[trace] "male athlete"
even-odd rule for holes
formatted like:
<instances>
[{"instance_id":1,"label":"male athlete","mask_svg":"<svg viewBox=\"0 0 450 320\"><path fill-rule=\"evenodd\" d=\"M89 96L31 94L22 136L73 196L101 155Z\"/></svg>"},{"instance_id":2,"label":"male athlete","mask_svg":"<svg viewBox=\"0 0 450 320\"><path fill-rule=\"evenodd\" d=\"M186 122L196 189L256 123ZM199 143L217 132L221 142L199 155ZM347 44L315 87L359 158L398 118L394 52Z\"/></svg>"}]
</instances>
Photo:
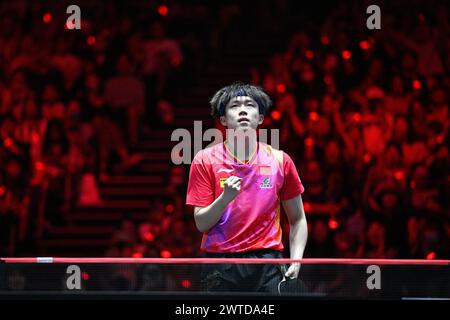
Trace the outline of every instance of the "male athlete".
<instances>
[{"instance_id":1,"label":"male athlete","mask_svg":"<svg viewBox=\"0 0 450 320\"><path fill-rule=\"evenodd\" d=\"M289 237L290 259L301 259L307 242L307 225L301 195L304 189L292 159L285 153L257 140L256 129L263 122L264 117L272 103L270 98L261 88L246 84L236 83L218 90L210 101L212 116L227 128L227 139L223 142L202 150L195 155L190 170L186 204L194 206L195 225L203 235L201 249L206 252L206 257L235 258L281 258L283 249L280 219L280 201L283 205L290 225ZM206 291L231 291L276 292L280 282L285 279L296 279L301 265L293 262L287 271L276 264L209 264L204 266L202 273L202 283Z\"/></svg>"}]
</instances>

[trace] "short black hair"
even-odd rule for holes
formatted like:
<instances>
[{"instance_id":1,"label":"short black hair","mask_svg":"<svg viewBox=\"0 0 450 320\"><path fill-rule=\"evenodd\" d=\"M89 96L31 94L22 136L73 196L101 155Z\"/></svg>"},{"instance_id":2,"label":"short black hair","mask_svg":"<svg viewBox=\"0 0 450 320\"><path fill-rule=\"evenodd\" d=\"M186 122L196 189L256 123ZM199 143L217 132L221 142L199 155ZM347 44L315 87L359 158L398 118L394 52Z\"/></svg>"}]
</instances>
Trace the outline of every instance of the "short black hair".
<instances>
[{"instance_id":1,"label":"short black hair","mask_svg":"<svg viewBox=\"0 0 450 320\"><path fill-rule=\"evenodd\" d=\"M224 87L217 91L213 96L210 101L211 111L211 115L216 119L225 114L225 108L231 99L238 96L248 96L252 98L258 105L260 115L261 114L266 115L267 111L272 105L272 101L268 95L261 87L248 84L245 84L241 82L236 82L232 84Z\"/></svg>"}]
</instances>

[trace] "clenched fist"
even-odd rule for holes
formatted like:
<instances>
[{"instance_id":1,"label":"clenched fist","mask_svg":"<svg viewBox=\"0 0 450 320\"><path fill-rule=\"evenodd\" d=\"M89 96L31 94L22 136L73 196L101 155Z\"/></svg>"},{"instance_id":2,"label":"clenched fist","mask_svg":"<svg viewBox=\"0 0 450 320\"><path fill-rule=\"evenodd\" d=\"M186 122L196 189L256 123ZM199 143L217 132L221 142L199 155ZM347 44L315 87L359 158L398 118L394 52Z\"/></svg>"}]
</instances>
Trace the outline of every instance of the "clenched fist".
<instances>
[{"instance_id":1,"label":"clenched fist","mask_svg":"<svg viewBox=\"0 0 450 320\"><path fill-rule=\"evenodd\" d=\"M239 193L241 189L241 184L242 178L235 176L231 176L225 181L224 186L224 198L228 201L232 201Z\"/></svg>"}]
</instances>

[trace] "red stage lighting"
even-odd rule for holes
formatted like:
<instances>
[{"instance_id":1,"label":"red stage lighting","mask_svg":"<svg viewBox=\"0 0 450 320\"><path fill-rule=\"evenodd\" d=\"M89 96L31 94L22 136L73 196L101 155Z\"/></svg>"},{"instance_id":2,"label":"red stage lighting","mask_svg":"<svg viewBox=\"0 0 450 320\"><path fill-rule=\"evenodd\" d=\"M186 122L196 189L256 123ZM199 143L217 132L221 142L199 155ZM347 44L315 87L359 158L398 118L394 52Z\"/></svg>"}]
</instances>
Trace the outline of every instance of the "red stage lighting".
<instances>
[{"instance_id":1,"label":"red stage lighting","mask_svg":"<svg viewBox=\"0 0 450 320\"><path fill-rule=\"evenodd\" d=\"M12 139L10 138L6 138L4 141L4 146L7 148L11 147L13 144L14 143Z\"/></svg>"},{"instance_id":2,"label":"red stage lighting","mask_svg":"<svg viewBox=\"0 0 450 320\"><path fill-rule=\"evenodd\" d=\"M45 166L43 162L37 161L35 164L35 169L39 171L43 170Z\"/></svg>"},{"instance_id":3,"label":"red stage lighting","mask_svg":"<svg viewBox=\"0 0 450 320\"><path fill-rule=\"evenodd\" d=\"M436 253L432 251L433 252L429 252L426 257L427 260L432 260L436 258Z\"/></svg>"},{"instance_id":4,"label":"red stage lighting","mask_svg":"<svg viewBox=\"0 0 450 320\"><path fill-rule=\"evenodd\" d=\"M37 144L39 142L40 138L39 134L38 134L35 132L33 132L31 136L31 139L33 144Z\"/></svg>"},{"instance_id":5,"label":"red stage lighting","mask_svg":"<svg viewBox=\"0 0 450 320\"><path fill-rule=\"evenodd\" d=\"M281 83L279 84L278 84L276 88L278 93L282 93L286 92L286 88L285 84Z\"/></svg>"},{"instance_id":6,"label":"red stage lighting","mask_svg":"<svg viewBox=\"0 0 450 320\"><path fill-rule=\"evenodd\" d=\"M307 50L305 53L305 57L310 60L314 58L314 52L311 50Z\"/></svg>"},{"instance_id":7,"label":"red stage lighting","mask_svg":"<svg viewBox=\"0 0 450 320\"><path fill-rule=\"evenodd\" d=\"M422 86L421 82L418 80L414 80L412 84L414 90L420 90Z\"/></svg>"},{"instance_id":8,"label":"red stage lighting","mask_svg":"<svg viewBox=\"0 0 450 320\"><path fill-rule=\"evenodd\" d=\"M168 250L162 250L160 254L162 258L168 258L172 257L172 253Z\"/></svg>"},{"instance_id":9,"label":"red stage lighting","mask_svg":"<svg viewBox=\"0 0 450 320\"><path fill-rule=\"evenodd\" d=\"M6 192L6 187L4 186L0 186L0 197L4 195Z\"/></svg>"},{"instance_id":10,"label":"red stage lighting","mask_svg":"<svg viewBox=\"0 0 450 320\"><path fill-rule=\"evenodd\" d=\"M309 115L309 119L313 121L317 121L319 120L319 116L317 112L310 112Z\"/></svg>"},{"instance_id":11,"label":"red stage lighting","mask_svg":"<svg viewBox=\"0 0 450 320\"><path fill-rule=\"evenodd\" d=\"M369 41L365 40L361 40L363 41L360 41L359 45L362 50L368 50L370 48L370 44Z\"/></svg>"},{"instance_id":12,"label":"red stage lighting","mask_svg":"<svg viewBox=\"0 0 450 320\"><path fill-rule=\"evenodd\" d=\"M303 203L304 205L304 210L305 212L309 212L311 209L311 204L309 202L305 202Z\"/></svg>"},{"instance_id":13,"label":"red stage lighting","mask_svg":"<svg viewBox=\"0 0 450 320\"><path fill-rule=\"evenodd\" d=\"M150 242L154 241L155 237L154 237L153 233L149 232L145 232L144 236L144 240Z\"/></svg>"},{"instance_id":14,"label":"red stage lighting","mask_svg":"<svg viewBox=\"0 0 450 320\"><path fill-rule=\"evenodd\" d=\"M394 174L395 179L400 180L404 180L405 178L405 172L402 170L397 170Z\"/></svg>"},{"instance_id":15,"label":"red stage lighting","mask_svg":"<svg viewBox=\"0 0 450 320\"><path fill-rule=\"evenodd\" d=\"M277 121L281 119L281 113L279 111L275 110L271 112L271 115L272 119Z\"/></svg>"},{"instance_id":16,"label":"red stage lighting","mask_svg":"<svg viewBox=\"0 0 450 320\"><path fill-rule=\"evenodd\" d=\"M182 287L186 289L190 288L191 286L191 281L187 279L183 279L181 282Z\"/></svg>"},{"instance_id":17,"label":"red stage lighting","mask_svg":"<svg viewBox=\"0 0 450 320\"><path fill-rule=\"evenodd\" d=\"M47 14L46 12L43 16L43 22L46 24L50 23L52 19L52 15L51 14L47 12Z\"/></svg>"},{"instance_id":18,"label":"red stage lighting","mask_svg":"<svg viewBox=\"0 0 450 320\"><path fill-rule=\"evenodd\" d=\"M163 4L164 5L160 5L158 8L158 13L162 16L166 16L168 13L168 8L167 6Z\"/></svg>"},{"instance_id":19,"label":"red stage lighting","mask_svg":"<svg viewBox=\"0 0 450 320\"><path fill-rule=\"evenodd\" d=\"M88 36L87 40L87 44L91 46L95 44L96 40L95 36Z\"/></svg>"},{"instance_id":20,"label":"red stage lighting","mask_svg":"<svg viewBox=\"0 0 450 320\"><path fill-rule=\"evenodd\" d=\"M305 146L310 147L314 146L314 138L310 137L309 137L305 139Z\"/></svg>"},{"instance_id":21,"label":"red stage lighting","mask_svg":"<svg viewBox=\"0 0 450 320\"><path fill-rule=\"evenodd\" d=\"M348 60L351 59L352 55L350 51L349 50L345 50L343 51L342 52L342 57L344 60Z\"/></svg>"},{"instance_id":22,"label":"red stage lighting","mask_svg":"<svg viewBox=\"0 0 450 320\"><path fill-rule=\"evenodd\" d=\"M328 221L328 227L332 230L333 230L337 229L339 225L336 219L332 218Z\"/></svg>"},{"instance_id":23,"label":"red stage lighting","mask_svg":"<svg viewBox=\"0 0 450 320\"><path fill-rule=\"evenodd\" d=\"M358 124L361 120L361 116L360 113L355 112L353 115L353 120L354 122L358 122Z\"/></svg>"}]
</instances>

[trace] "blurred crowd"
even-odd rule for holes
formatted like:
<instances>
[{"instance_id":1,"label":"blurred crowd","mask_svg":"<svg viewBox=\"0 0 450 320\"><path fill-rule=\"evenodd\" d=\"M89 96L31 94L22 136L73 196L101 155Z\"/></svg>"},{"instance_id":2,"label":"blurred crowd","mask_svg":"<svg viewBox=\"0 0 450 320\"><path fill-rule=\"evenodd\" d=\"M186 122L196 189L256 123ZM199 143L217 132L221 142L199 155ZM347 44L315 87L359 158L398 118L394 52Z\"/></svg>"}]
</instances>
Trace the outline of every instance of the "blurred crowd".
<instances>
[{"instance_id":1,"label":"blurred crowd","mask_svg":"<svg viewBox=\"0 0 450 320\"><path fill-rule=\"evenodd\" d=\"M42 236L48 226L65 224L66 213L76 206L101 204L98 188L99 181L111 175L120 174L140 161L141 155L132 151L142 137L162 125L171 126L176 115L170 99L184 94L189 84L201 85L200 72L226 48L240 42L237 32L251 44L252 32L281 33L285 45L275 48L268 71L247 67L251 82L262 86L274 98L274 105L263 126L281 129L280 145L294 160L306 190L303 196L310 231L305 257L423 258L450 258L450 229L448 209L448 104L450 88L450 45L449 8L439 1L383 3L382 30L367 30L364 2L337 2L316 17L302 16L300 4L291 1L264 1L254 6L228 2L220 5L192 1L162 5L160 1L112 2L77 1L82 10L81 31L63 29L68 2L16 1L0 4L0 245L2 254L21 252L11 244L27 244ZM174 166L167 175L167 199L154 199L148 221L139 225L126 217L114 234L105 256L138 257L190 257L199 255L199 234L184 203L188 168ZM276 17L290 14L291 18L284 20Z\"/></svg>"},{"instance_id":2,"label":"blurred crowd","mask_svg":"<svg viewBox=\"0 0 450 320\"><path fill-rule=\"evenodd\" d=\"M75 206L101 204L98 186L100 181L112 175L122 174L140 162L143 155L131 152L142 136L147 136L160 126L171 126L175 117L170 97L185 89L186 74L193 77L204 62L203 55L209 42L203 39L207 34L202 26L207 15L203 7L192 4L172 5L170 17L164 17L156 1L120 2L100 2L80 1L76 4L81 8L81 30L70 30L66 25L66 8L71 4L66 1L16 1L0 3L0 220L1 252L12 254L18 250L17 244L33 243L36 238L40 238L50 226L67 224L67 213Z\"/></svg>"},{"instance_id":3,"label":"blurred crowd","mask_svg":"<svg viewBox=\"0 0 450 320\"><path fill-rule=\"evenodd\" d=\"M382 258L420 258L433 259L450 257L450 230L448 206L449 164L448 150L449 128L448 106L450 87L450 46L449 9L442 4L413 7L403 13L401 4L383 7L383 29L376 31L367 30L361 18L364 6L354 7L349 3L340 2L322 25L312 24L293 33L285 48L273 55L270 71L264 74L252 69L252 81L262 85L275 99L275 108L265 123L266 127L281 127L280 144L295 160L306 191L303 196L309 224L309 238L305 256L312 257Z\"/></svg>"}]
</instances>

